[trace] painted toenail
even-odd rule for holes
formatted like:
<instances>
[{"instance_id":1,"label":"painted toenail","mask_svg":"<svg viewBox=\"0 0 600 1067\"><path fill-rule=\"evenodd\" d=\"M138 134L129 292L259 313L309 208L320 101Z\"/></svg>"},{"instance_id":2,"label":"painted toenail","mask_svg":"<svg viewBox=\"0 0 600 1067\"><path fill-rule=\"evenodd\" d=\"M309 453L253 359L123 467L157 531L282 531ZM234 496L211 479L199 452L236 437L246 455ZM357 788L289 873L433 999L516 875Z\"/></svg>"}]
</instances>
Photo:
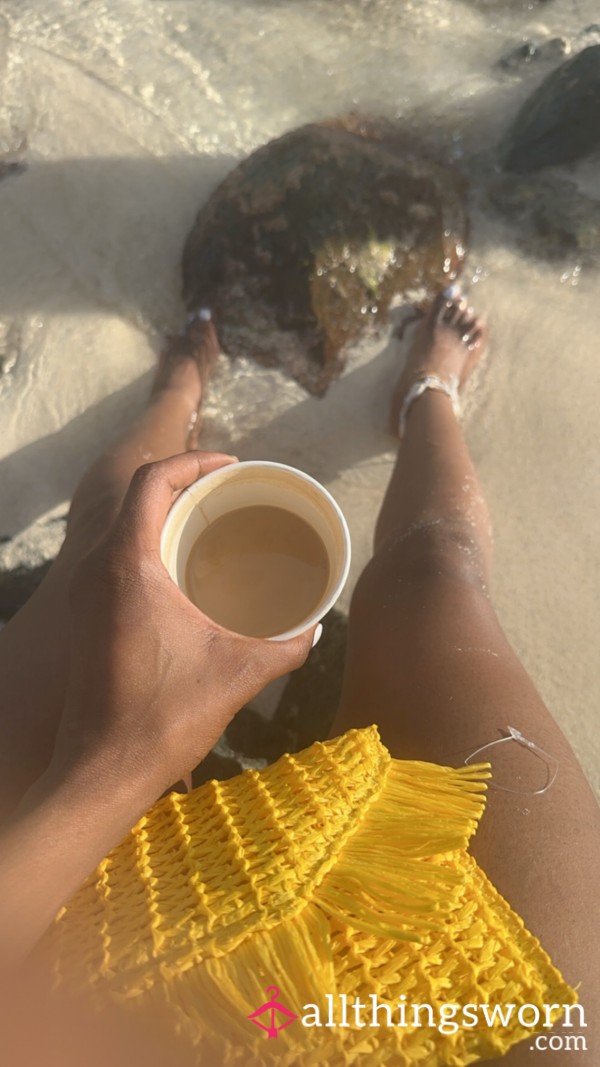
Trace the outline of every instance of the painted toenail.
<instances>
[{"instance_id":1,"label":"painted toenail","mask_svg":"<svg viewBox=\"0 0 600 1067\"><path fill-rule=\"evenodd\" d=\"M198 320L203 321L211 321L212 317L212 313L210 309L205 307L203 307L189 313L186 317L186 325L190 326L191 325Z\"/></svg>"}]
</instances>

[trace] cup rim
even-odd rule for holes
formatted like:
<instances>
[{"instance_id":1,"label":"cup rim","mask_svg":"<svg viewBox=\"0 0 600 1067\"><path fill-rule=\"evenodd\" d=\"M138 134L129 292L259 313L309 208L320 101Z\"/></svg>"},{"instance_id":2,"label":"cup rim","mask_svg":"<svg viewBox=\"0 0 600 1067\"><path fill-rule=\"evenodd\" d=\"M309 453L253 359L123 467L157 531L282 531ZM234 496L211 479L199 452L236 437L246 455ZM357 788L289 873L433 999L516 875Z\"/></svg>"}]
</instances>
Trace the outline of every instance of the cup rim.
<instances>
[{"instance_id":1,"label":"cup rim","mask_svg":"<svg viewBox=\"0 0 600 1067\"><path fill-rule=\"evenodd\" d=\"M261 640L274 641L282 641L289 640L301 635L314 626L327 614L339 597L347 581L351 562L351 540L347 521L339 505L329 490L311 475L291 465L271 460L242 460L216 469L201 477L185 488L169 510L161 532L160 550L162 559L164 544L175 517L189 505L195 487L218 475L230 479L240 468L271 468L287 471L311 485L324 497L336 516L342 530L344 554L338 580L326 601L303 623L281 634L270 636ZM216 623L225 632L236 633Z\"/></svg>"}]
</instances>

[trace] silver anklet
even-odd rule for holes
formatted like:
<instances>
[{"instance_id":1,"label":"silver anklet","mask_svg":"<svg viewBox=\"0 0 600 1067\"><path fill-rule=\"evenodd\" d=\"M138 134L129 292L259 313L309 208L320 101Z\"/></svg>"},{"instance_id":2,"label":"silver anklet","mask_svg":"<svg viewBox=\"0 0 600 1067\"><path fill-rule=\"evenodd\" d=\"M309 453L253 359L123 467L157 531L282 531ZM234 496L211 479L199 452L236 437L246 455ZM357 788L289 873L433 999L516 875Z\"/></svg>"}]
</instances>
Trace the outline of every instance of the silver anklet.
<instances>
[{"instance_id":1,"label":"silver anklet","mask_svg":"<svg viewBox=\"0 0 600 1067\"><path fill-rule=\"evenodd\" d=\"M450 398L454 414L458 418L461 412L461 408L458 390L459 379L457 375L452 374L447 382L436 375L430 374L417 379L410 387L402 403L398 423L398 434L400 438L404 437L408 412L416 399L423 395L426 390L430 389L442 392Z\"/></svg>"}]
</instances>

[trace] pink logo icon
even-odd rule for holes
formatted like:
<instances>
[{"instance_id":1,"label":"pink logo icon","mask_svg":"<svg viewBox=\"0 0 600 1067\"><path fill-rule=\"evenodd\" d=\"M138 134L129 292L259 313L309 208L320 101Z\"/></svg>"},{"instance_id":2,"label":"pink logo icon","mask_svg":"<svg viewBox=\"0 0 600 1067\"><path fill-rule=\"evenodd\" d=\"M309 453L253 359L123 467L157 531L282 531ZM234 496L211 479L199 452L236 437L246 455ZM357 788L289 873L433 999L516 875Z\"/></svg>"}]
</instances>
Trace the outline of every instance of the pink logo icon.
<instances>
[{"instance_id":1,"label":"pink logo icon","mask_svg":"<svg viewBox=\"0 0 600 1067\"><path fill-rule=\"evenodd\" d=\"M267 994L272 994L270 999L252 1014L247 1017L258 1026L266 1031L269 1038L277 1038L279 1032L299 1017L293 1013L275 999L279 996L279 990L276 986L267 987ZM286 1019L277 1025L275 1020L277 1012ZM259 1017L265 1015L268 1019L268 1024L261 1021Z\"/></svg>"}]
</instances>

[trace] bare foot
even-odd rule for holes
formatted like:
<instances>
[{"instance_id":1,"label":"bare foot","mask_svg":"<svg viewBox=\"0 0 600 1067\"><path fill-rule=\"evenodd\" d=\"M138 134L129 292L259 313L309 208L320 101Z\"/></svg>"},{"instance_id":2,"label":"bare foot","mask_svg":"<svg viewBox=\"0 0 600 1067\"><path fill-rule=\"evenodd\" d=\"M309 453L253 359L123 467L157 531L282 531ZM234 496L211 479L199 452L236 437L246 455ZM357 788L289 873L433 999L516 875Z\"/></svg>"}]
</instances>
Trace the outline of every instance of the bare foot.
<instances>
[{"instance_id":1,"label":"bare foot","mask_svg":"<svg viewBox=\"0 0 600 1067\"><path fill-rule=\"evenodd\" d=\"M458 297L449 298L439 295L416 329L402 374L392 397L389 430L394 436L398 436L398 422L402 403L410 386L417 380L432 373L445 381L459 380L459 388L463 386L480 357L485 346L486 332L484 324L464 298Z\"/></svg>"},{"instance_id":2,"label":"bare foot","mask_svg":"<svg viewBox=\"0 0 600 1067\"><path fill-rule=\"evenodd\" d=\"M220 347L213 321L196 316L187 324L181 335L169 337L159 360L151 391L151 399L168 390L181 401L182 416L188 421L188 449L195 448L200 428L199 414L204 392L219 355Z\"/></svg>"}]
</instances>

